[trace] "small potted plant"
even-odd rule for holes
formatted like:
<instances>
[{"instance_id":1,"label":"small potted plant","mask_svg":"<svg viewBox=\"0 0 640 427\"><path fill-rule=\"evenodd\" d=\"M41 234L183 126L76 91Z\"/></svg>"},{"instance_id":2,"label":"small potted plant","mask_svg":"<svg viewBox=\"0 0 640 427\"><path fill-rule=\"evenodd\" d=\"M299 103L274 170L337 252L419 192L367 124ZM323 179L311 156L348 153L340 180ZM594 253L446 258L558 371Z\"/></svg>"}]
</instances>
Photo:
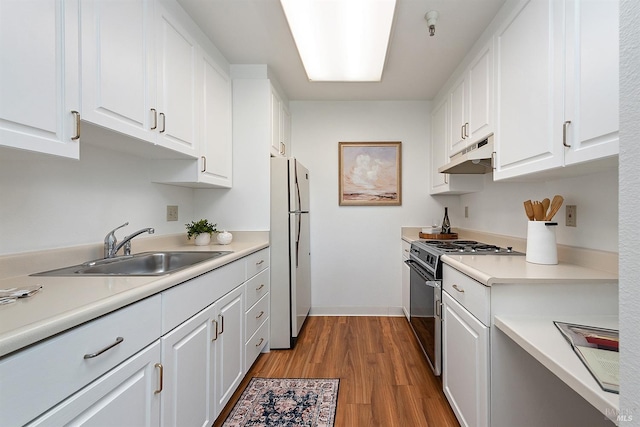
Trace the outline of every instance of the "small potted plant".
<instances>
[{"instance_id":1,"label":"small potted plant","mask_svg":"<svg viewBox=\"0 0 640 427\"><path fill-rule=\"evenodd\" d=\"M195 238L195 244L199 246L202 245L208 245L210 242L211 234L217 232L216 224L212 224L206 219L202 219L198 221L193 221L190 223L186 224L187 234L189 240L193 235Z\"/></svg>"}]
</instances>

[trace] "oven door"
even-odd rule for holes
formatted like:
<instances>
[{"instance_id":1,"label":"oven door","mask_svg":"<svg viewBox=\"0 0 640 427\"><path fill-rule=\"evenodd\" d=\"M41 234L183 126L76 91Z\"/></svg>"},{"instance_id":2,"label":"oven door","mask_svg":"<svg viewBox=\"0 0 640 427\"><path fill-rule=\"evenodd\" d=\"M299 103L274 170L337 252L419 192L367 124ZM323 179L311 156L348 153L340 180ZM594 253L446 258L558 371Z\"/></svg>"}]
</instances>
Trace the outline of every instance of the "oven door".
<instances>
[{"instance_id":1,"label":"oven door","mask_svg":"<svg viewBox=\"0 0 640 427\"><path fill-rule=\"evenodd\" d=\"M411 268L410 283L410 324L435 375L439 377L441 370L441 283L416 261L410 259L404 262Z\"/></svg>"}]
</instances>

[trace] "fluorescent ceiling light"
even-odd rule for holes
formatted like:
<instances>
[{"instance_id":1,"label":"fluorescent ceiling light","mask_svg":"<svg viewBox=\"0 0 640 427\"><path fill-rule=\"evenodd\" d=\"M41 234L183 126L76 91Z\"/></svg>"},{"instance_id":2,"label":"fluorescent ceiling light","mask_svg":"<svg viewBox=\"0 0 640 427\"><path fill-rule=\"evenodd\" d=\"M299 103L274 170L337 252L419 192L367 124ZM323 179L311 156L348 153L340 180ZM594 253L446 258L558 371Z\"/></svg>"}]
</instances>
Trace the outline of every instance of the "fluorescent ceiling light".
<instances>
[{"instance_id":1,"label":"fluorescent ceiling light","mask_svg":"<svg viewBox=\"0 0 640 427\"><path fill-rule=\"evenodd\" d=\"M312 81L381 81L392 26L396 0L280 0L308 77Z\"/></svg>"}]
</instances>

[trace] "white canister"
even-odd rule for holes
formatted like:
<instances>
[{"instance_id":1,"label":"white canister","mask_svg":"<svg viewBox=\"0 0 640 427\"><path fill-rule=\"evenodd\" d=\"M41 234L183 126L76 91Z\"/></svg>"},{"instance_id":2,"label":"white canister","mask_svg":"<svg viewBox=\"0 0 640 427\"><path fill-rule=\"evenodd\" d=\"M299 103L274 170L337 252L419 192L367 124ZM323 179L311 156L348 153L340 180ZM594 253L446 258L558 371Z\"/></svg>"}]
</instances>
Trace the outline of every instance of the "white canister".
<instances>
[{"instance_id":1,"label":"white canister","mask_svg":"<svg viewBox=\"0 0 640 427\"><path fill-rule=\"evenodd\" d=\"M218 233L217 238L218 243L224 245L231 243L233 237L232 234L226 231L221 231L223 232Z\"/></svg>"},{"instance_id":2,"label":"white canister","mask_svg":"<svg viewBox=\"0 0 640 427\"><path fill-rule=\"evenodd\" d=\"M558 264L556 238L556 229L557 223L545 221L529 221L528 225L526 255L526 261L531 263L542 264Z\"/></svg>"}]
</instances>

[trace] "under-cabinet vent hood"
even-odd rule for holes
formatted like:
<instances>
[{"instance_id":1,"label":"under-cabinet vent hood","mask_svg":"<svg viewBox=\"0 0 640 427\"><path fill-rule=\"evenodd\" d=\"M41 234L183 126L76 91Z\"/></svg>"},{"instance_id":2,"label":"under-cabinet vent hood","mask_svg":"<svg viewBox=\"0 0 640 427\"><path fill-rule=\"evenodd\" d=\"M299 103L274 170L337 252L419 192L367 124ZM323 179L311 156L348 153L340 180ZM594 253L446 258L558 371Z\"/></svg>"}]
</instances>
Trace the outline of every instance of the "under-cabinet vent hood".
<instances>
[{"instance_id":1,"label":"under-cabinet vent hood","mask_svg":"<svg viewBox=\"0 0 640 427\"><path fill-rule=\"evenodd\" d=\"M493 171L493 161L492 163L494 149L493 140L493 134L486 139L471 145L452 157L449 163L439 168L437 172L452 174L485 174Z\"/></svg>"}]
</instances>

